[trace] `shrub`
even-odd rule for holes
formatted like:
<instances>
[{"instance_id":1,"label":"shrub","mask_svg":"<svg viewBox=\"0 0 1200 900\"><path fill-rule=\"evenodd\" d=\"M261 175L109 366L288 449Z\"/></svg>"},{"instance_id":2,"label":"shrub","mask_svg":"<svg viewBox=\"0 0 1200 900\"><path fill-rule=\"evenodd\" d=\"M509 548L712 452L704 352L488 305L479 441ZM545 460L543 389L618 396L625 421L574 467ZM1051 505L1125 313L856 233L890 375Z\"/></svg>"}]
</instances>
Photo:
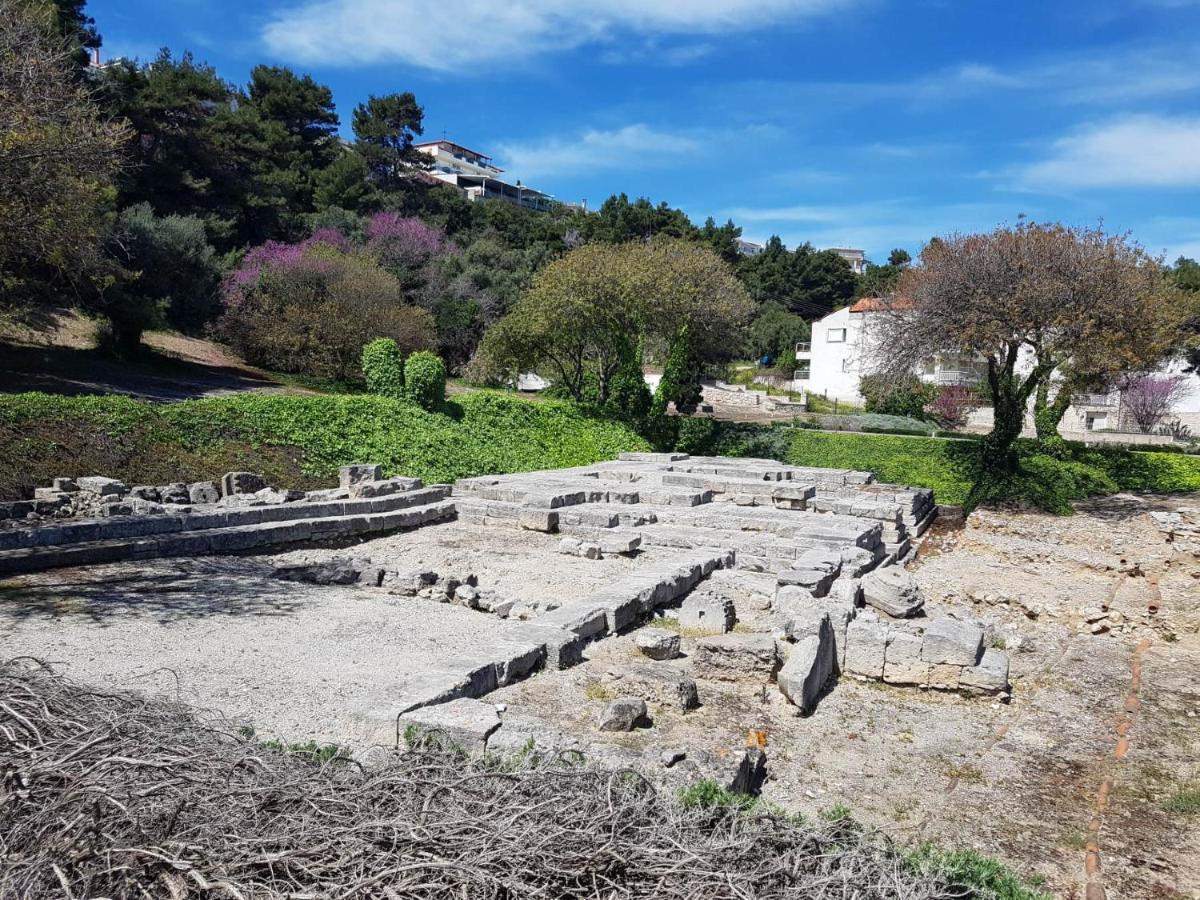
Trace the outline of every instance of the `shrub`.
<instances>
[{"instance_id":1,"label":"shrub","mask_svg":"<svg viewBox=\"0 0 1200 900\"><path fill-rule=\"evenodd\" d=\"M427 410L433 410L445 400L446 370L443 361L436 354L426 351L418 351L409 356L404 365L404 378L407 396Z\"/></svg>"},{"instance_id":2,"label":"shrub","mask_svg":"<svg viewBox=\"0 0 1200 900\"><path fill-rule=\"evenodd\" d=\"M293 245L270 242L249 252L240 267L225 283L226 311L217 330L247 361L275 370L343 380L358 376L362 347L374 337L391 337L404 353L435 346L436 335L432 316L425 310L402 305L399 282L372 258L352 251L343 235L334 231L320 231L307 241Z\"/></svg>"},{"instance_id":3,"label":"shrub","mask_svg":"<svg viewBox=\"0 0 1200 900\"><path fill-rule=\"evenodd\" d=\"M703 455L708 453L717 431L717 424L713 419L705 418L681 418L674 448L679 452L697 455Z\"/></svg>"},{"instance_id":4,"label":"shrub","mask_svg":"<svg viewBox=\"0 0 1200 900\"><path fill-rule=\"evenodd\" d=\"M361 358L361 368L368 391L372 393L399 399L404 393L404 360L402 350L393 338L378 338L363 346Z\"/></svg>"},{"instance_id":5,"label":"shrub","mask_svg":"<svg viewBox=\"0 0 1200 900\"><path fill-rule=\"evenodd\" d=\"M868 375L860 380L859 390L865 399L865 411L920 419L926 418L926 407L936 399L939 388L923 381L916 374L899 377L880 375Z\"/></svg>"}]
</instances>

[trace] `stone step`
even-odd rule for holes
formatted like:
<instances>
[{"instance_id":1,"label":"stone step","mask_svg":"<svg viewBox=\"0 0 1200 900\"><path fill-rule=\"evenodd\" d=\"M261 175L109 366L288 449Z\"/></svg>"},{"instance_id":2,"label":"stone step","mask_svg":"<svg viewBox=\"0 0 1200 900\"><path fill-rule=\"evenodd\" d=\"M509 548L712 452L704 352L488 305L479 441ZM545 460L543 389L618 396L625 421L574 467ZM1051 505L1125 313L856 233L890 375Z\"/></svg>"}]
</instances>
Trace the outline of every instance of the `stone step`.
<instances>
[{"instance_id":1,"label":"stone step","mask_svg":"<svg viewBox=\"0 0 1200 900\"><path fill-rule=\"evenodd\" d=\"M177 514L126 516L78 520L0 532L0 551L24 548L60 546L84 542L128 539L186 532L309 519L379 514L437 502L449 496L449 485L433 486L372 498L312 502L298 501L280 504L242 507L207 507L202 511Z\"/></svg>"},{"instance_id":2,"label":"stone step","mask_svg":"<svg viewBox=\"0 0 1200 900\"><path fill-rule=\"evenodd\" d=\"M64 567L173 556L229 553L292 543L328 540L362 534L394 531L455 518L455 507L452 501L442 500L433 503L371 513L265 522L153 535L24 548L0 551L0 577Z\"/></svg>"}]
</instances>

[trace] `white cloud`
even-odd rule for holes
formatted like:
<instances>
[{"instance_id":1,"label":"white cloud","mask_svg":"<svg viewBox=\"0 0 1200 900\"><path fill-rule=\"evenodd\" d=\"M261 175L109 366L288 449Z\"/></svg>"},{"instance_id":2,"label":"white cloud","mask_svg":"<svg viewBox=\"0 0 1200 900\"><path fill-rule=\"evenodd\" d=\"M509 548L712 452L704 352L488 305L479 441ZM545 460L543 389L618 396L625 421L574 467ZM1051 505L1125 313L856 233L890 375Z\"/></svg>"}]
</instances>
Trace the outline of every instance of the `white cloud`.
<instances>
[{"instance_id":1,"label":"white cloud","mask_svg":"<svg viewBox=\"0 0 1200 900\"><path fill-rule=\"evenodd\" d=\"M687 134L664 131L639 123L612 130L589 130L571 139L552 137L533 142L500 144L496 155L514 177L539 178L561 173L603 169L645 169L655 167L678 167L705 153L706 143Z\"/></svg>"},{"instance_id":2,"label":"white cloud","mask_svg":"<svg viewBox=\"0 0 1200 900\"><path fill-rule=\"evenodd\" d=\"M1087 126L1054 142L1049 157L1025 167L1018 172L1018 185L1025 188L1152 187L1200 187L1200 119L1176 118L1146 115L1134 115Z\"/></svg>"},{"instance_id":3,"label":"white cloud","mask_svg":"<svg viewBox=\"0 0 1200 900\"><path fill-rule=\"evenodd\" d=\"M859 0L608 0L311 0L297 7L280 11L263 28L263 39L272 53L305 62L354 65L399 61L430 69L447 70L526 59L552 51L568 50L626 35L693 35L755 30L780 22L798 20L847 7Z\"/></svg>"}]
</instances>

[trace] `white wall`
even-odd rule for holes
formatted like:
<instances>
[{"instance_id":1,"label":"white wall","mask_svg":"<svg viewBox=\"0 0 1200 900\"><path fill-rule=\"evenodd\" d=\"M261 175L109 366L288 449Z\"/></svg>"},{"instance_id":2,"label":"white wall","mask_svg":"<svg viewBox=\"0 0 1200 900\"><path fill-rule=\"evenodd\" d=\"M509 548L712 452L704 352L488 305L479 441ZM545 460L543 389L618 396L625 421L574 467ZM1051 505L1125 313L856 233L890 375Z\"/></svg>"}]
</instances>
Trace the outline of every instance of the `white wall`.
<instances>
[{"instance_id":1,"label":"white wall","mask_svg":"<svg viewBox=\"0 0 1200 900\"><path fill-rule=\"evenodd\" d=\"M799 388L828 398L846 402L861 402L858 386L865 367L862 333L863 314L850 314L850 307L836 311L813 323L812 327L809 381L797 384ZM845 340L837 340L843 332Z\"/></svg>"}]
</instances>

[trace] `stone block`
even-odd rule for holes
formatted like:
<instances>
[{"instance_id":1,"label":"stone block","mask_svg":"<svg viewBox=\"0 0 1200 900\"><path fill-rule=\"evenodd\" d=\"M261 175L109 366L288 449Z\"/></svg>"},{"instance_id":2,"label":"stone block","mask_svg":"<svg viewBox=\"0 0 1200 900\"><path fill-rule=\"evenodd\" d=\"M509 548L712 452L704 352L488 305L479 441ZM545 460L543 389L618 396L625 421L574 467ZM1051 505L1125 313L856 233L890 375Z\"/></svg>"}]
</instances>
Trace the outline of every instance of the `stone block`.
<instances>
[{"instance_id":1,"label":"stone block","mask_svg":"<svg viewBox=\"0 0 1200 900\"><path fill-rule=\"evenodd\" d=\"M417 734L430 734L442 736L470 753L483 752L487 747L488 738L502 725L494 705L475 699L463 698L444 703L422 707L400 715L400 723L406 742L410 736L416 737L406 726L413 726Z\"/></svg>"},{"instance_id":2,"label":"stone block","mask_svg":"<svg viewBox=\"0 0 1200 900\"><path fill-rule=\"evenodd\" d=\"M210 481L194 482L188 486L188 502L195 504L213 504L219 501L220 497L220 492L216 484Z\"/></svg>"},{"instance_id":3,"label":"stone block","mask_svg":"<svg viewBox=\"0 0 1200 900\"><path fill-rule=\"evenodd\" d=\"M846 645L844 657L844 670L849 673L875 679L882 679L885 666L885 656L888 639L888 626L874 616L865 614L857 617L848 624L846 634Z\"/></svg>"},{"instance_id":4,"label":"stone block","mask_svg":"<svg viewBox=\"0 0 1200 900\"><path fill-rule=\"evenodd\" d=\"M897 685L927 685L931 666L921 659L922 638L918 635L894 630L890 633L886 650L883 681Z\"/></svg>"},{"instance_id":5,"label":"stone block","mask_svg":"<svg viewBox=\"0 0 1200 900\"><path fill-rule=\"evenodd\" d=\"M964 667L950 664L930 665L926 683L928 687L939 690L952 691L959 689L961 676Z\"/></svg>"},{"instance_id":6,"label":"stone block","mask_svg":"<svg viewBox=\"0 0 1200 900\"><path fill-rule=\"evenodd\" d=\"M825 596L838 575L838 570L830 566L821 564L806 566L799 565L799 560L797 566L781 571L778 575L778 583L783 586L792 585L805 588L815 597Z\"/></svg>"},{"instance_id":7,"label":"stone block","mask_svg":"<svg viewBox=\"0 0 1200 900\"><path fill-rule=\"evenodd\" d=\"M648 711L645 701L636 697L619 697L607 704L599 717L598 724L599 731L614 732L626 732L631 731L640 724L648 724Z\"/></svg>"},{"instance_id":8,"label":"stone block","mask_svg":"<svg viewBox=\"0 0 1200 900\"><path fill-rule=\"evenodd\" d=\"M696 682L677 667L666 663L646 663L611 669L600 679L606 686L623 695L640 697L648 702L658 703L685 711L695 709L700 705Z\"/></svg>"},{"instance_id":9,"label":"stone block","mask_svg":"<svg viewBox=\"0 0 1200 900\"><path fill-rule=\"evenodd\" d=\"M128 489L124 483L116 479L99 476L88 476L77 479L77 484L79 490L102 496L122 496L127 493Z\"/></svg>"},{"instance_id":10,"label":"stone block","mask_svg":"<svg viewBox=\"0 0 1200 900\"><path fill-rule=\"evenodd\" d=\"M800 711L802 715L810 714L825 691L836 670L836 653L834 637L829 619L826 614L816 625L815 632L804 637L793 646L787 660L779 670L777 681L781 691Z\"/></svg>"},{"instance_id":11,"label":"stone block","mask_svg":"<svg viewBox=\"0 0 1200 900\"><path fill-rule=\"evenodd\" d=\"M190 492L188 486L183 483L173 483L158 487L160 502L167 504L187 504L191 503Z\"/></svg>"},{"instance_id":12,"label":"stone block","mask_svg":"<svg viewBox=\"0 0 1200 900\"><path fill-rule=\"evenodd\" d=\"M963 668L959 678L959 687L967 692L991 694L1005 692L1009 686L1009 659L1006 652L993 648L988 648L983 652L981 660L977 665Z\"/></svg>"},{"instance_id":13,"label":"stone block","mask_svg":"<svg viewBox=\"0 0 1200 900\"><path fill-rule=\"evenodd\" d=\"M921 657L925 662L935 665L975 666L979 662L983 649L983 629L978 624L946 617L935 619L926 627L921 650Z\"/></svg>"},{"instance_id":14,"label":"stone block","mask_svg":"<svg viewBox=\"0 0 1200 900\"><path fill-rule=\"evenodd\" d=\"M892 566L887 568L873 571L864 576L862 580L863 595L865 603L895 618L904 618L916 615L923 608L924 601L920 588L913 576L898 566Z\"/></svg>"},{"instance_id":15,"label":"stone block","mask_svg":"<svg viewBox=\"0 0 1200 900\"><path fill-rule=\"evenodd\" d=\"M557 530L558 520L558 515L554 510L535 508L522 508L518 515L518 524L521 529L549 533Z\"/></svg>"},{"instance_id":16,"label":"stone block","mask_svg":"<svg viewBox=\"0 0 1200 900\"><path fill-rule=\"evenodd\" d=\"M731 598L708 592L697 591L688 595L684 600L679 610L678 617L681 626L691 629L699 629L721 633L729 632L736 622L735 606Z\"/></svg>"},{"instance_id":17,"label":"stone block","mask_svg":"<svg viewBox=\"0 0 1200 900\"><path fill-rule=\"evenodd\" d=\"M644 656L654 660L667 660L676 658L680 655L681 639L678 633L665 629L649 627L638 631L635 640L635 645Z\"/></svg>"},{"instance_id":18,"label":"stone block","mask_svg":"<svg viewBox=\"0 0 1200 900\"><path fill-rule=\"evenodd\" d=\"M565 536L559 543L558 548L558 553L594 560L602 559L601 545Z\"/></svg>"},{"instance_id":19,"label":"stone block","mask_svg":"<svg viewBox=\"0 0 1200 900\"><path fill-rule=\"evenodd\" d=\"M769 634L730 634L701 638L698 642L694 655L695 670L700 677L722 680L735 680L743 678L765 679L773 675L777 667L777 658L774 638Z\"/></svg>"},{"instance_id":20,"label":"stone block","mask_svg":"<svg viewBox=\"0 0 1200 900\"><path fill-rule=\"evenodd\" d=\"M75 479L66 477L57 477L52 479L52 489L64 492L75 492L80 489Z\"/></svg>"},{"instance_id":21,"label":"stone block","mask_svg":"<svg viewBox=\"0 0 1200 900\"><path fill-rule=\"evenodd\" d=\"M383 476L382 466L375 464L353 464L339 467L339 487L346 489L364 482L372 482L381 480Z\"/></svg>"},{"instance_id":22,"label":"stone block","mask_svg":"<svg viewBox=\"0 0 1200 900\"><path fill-rule=\"evenodd\" d=\"M251 494L266 488L267 484L263 476L255 473L243 472L228 472L223 475L221 481L221 495L225 497L240 494Z\"/></svg>"}]
</instances>

